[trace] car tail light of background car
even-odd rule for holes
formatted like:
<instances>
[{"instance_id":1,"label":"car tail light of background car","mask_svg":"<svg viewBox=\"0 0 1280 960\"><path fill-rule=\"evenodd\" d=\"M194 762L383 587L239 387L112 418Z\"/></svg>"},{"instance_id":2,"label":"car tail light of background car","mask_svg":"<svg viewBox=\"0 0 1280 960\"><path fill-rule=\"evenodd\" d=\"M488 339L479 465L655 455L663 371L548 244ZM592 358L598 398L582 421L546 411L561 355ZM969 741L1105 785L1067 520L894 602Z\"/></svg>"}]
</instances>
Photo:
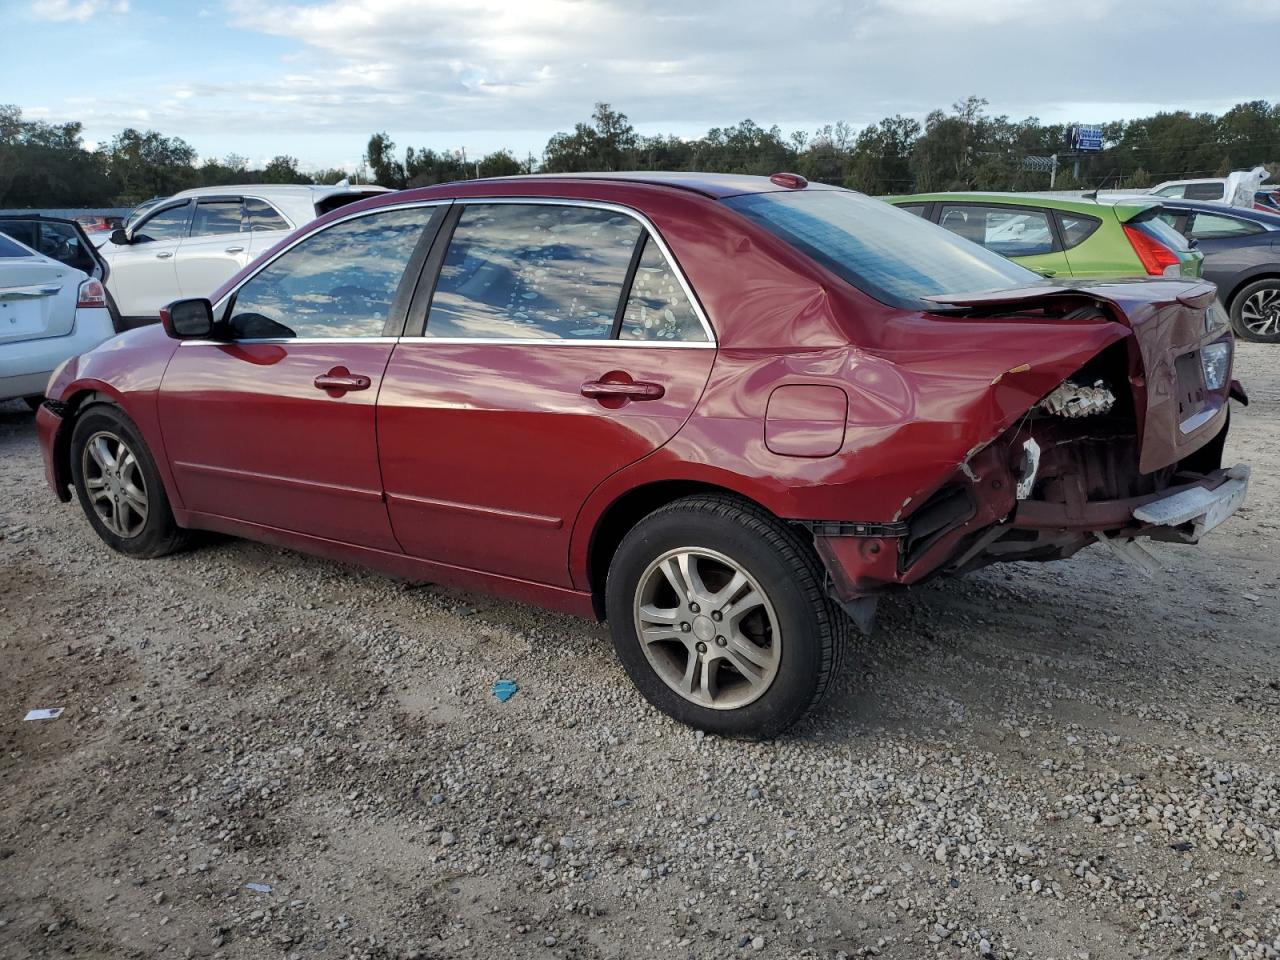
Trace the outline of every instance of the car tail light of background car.
<instances>
[{"instance_id":1,"label":"car tail light of background car","mask_svg":"<svg viewBox=\"0 0 1280 960\"><path fill-rule=\"evenodd\" d=\"M1147 273L1152 276L1179 275L1181 263L1180 259L1175 252L1153 236L1146 232L1140 225L1123 224L1124 231Z\"/></svg>"},{"instance_id":2,"label":"car tail light of background car","mask_svg":"<svg viewBox=\"0 0 1280 960\"><path fill-rule=\"evenodd\" d=\"M107 308L105 289L99 280L90 278L84 281L80 285L77 305L77 309L84 308Z\"/></svg>"}]
</instances>

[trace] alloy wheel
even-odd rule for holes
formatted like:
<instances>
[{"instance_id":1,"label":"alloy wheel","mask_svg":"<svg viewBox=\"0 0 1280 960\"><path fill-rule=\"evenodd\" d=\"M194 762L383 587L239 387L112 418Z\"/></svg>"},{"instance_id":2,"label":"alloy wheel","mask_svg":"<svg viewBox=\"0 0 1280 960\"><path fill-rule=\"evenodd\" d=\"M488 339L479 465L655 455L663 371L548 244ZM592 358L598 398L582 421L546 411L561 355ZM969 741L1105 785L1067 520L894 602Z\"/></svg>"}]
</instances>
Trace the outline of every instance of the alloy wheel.
<instances>
[{"instance_id":1,"label":"alloy wheel","mask_svg":"<svg viewBox=\"0 0 1280 960\"><path fill-rule=\"evenodd\" d=\"M1280 334L1280 287L1267 287L1252 294L1242 305L1240 316L1242 325L1252 333L1259 336L1269 337Z\"/></svg>"},{"instance_id":2,"label":"alloy wheel","mask_svg":"<svg viewBox=\"0 0 1280 960\"><path fill-rule=\"evenodd\" d=\"M99 431L90 437L83 447L81 465L85 488L94 512L108 530L120 538L129 539L139 536L146 524L149 508L145 479L136 456L123 439L111 432Z\"/></svg>"},{"instance_id":3,"label":"alloy wheel","mask_svg":"<svg viewBox=\"0 0 1280 960\"><path fill-rule=\"evenodd\" d=\"M664 683L686 700L711 709L736 709L751 703L768 691L777 674L781 659L783 640L772 604L755 579L731 558L707 548L684 547L666 552L651 563L640 578L634 601L634 620L638 640L648 662Z\"/></svg>"}]
</instances>

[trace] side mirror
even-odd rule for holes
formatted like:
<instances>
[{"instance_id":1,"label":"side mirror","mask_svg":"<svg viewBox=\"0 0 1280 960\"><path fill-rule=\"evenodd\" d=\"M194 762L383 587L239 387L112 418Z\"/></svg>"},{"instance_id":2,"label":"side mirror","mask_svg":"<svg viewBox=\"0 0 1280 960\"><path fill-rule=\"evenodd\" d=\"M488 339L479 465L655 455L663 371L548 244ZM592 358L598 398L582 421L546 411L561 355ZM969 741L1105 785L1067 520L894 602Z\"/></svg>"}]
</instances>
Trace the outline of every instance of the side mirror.
<instances>
[{"instance_id":1,"label":"side mirror","mask_svg":"<svg viewBox=\"0 0 1280 960\"><path fill-rule=\"evenodd\" d=\"M130 240L125 230L120 227L113 229L109 237L110 242L117 245L128 245Z\"/></svg>"},{"instance_id":2,"label":"side mirror","mask_svg":"<svg viewBox=\"0 0 1280 960\"><path fill-rule=\"evenodd\" d=\"M212 335L214 325L212 304L207 298L193 298L174 301L160 310L160 319L166 333L174 339L204 339Z\"/></svg>"}]
</instances>

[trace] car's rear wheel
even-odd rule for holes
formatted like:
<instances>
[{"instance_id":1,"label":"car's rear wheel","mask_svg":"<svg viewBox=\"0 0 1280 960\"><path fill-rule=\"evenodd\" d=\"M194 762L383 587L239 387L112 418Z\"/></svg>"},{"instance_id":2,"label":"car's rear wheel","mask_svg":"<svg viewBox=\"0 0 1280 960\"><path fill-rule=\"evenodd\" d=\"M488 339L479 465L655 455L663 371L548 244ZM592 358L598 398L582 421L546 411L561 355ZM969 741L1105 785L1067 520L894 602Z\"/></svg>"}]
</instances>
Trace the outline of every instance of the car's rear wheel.
<instances>
[{"instance_id":1,"label":"car's rear wheel","mask_svg":"<svg viewBox=\"0 0 1280 960\"><path fill-rule=\"evenodd\" d=\"M109 405L95 405L82 413L75 423L71 441L71 471L78 499L91 525L103 541L119 552L138 558L154 558L173 552L186 544L187 534L176 524L154 461L136 426L123 412Z\"/></svg>"},{"instance_id":2,"label":"car's rear wheel","mask_svg":"<svg viewBox=\"0 0 1280 960\"><path fill-rule=\"evenodd\" d=\"M1265 278L1247 285L1238 291L1232 302L1230 313L1232 325L1238 336L1249 341L1274 343L1280 341L1280 278Z\"/></svg>"},{"instance_id":3,"label":"car's rear wheel","mask_svg":"<svg viewBox=\"0 0 1280 960\"><path fill-rule=\"evenodd\" d=\"M611 561L606 587L606 605L615 648L631 679L650 702L684 724L723 735L754 738L773 736L783 731L819 702L836 673L847 630L847 617L825 596L820 566L814 552L795 531L755 505L727 496L696 496L675 501L643 519L625 537Z\"/></svg>"}]
</instances>

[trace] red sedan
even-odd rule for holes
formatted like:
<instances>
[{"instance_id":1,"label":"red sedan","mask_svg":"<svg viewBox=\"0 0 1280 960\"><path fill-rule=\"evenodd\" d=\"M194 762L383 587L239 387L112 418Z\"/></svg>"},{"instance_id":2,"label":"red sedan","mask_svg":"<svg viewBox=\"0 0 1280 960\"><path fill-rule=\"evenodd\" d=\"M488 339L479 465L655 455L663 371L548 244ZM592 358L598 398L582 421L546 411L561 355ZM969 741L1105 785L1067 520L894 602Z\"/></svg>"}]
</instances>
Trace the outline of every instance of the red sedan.
<instances>
[{"instance_id":1,"label":"red sedan","mask_svg":"<svg viewBox=\"0 0 1280 960\"><path fill-rule=\"evenodd\" d=\"M1246 399L1231 377L1232 337L1208 283L1174 280L1072 285L1052 283L911 214L849 191L806 183L802 178L632 173L481 180L389 194L340 209L297 232L210 297L172 303L159 325L125 333L57 370L38 418L49 481L64 502L74 490L94 531L115 550L152 558L182 546L190 529L216 530L610 621L617 652L639 690L663 711L698 728L732 735L771 736L802 716L829 688L850 621L867 628L881 592L1004 560L1058 560L1096 541L1133 554L1137 537L1193 542L1242 503L1248 469L1221 465L1230 396Z\"/></svg>"}]
</instances>

